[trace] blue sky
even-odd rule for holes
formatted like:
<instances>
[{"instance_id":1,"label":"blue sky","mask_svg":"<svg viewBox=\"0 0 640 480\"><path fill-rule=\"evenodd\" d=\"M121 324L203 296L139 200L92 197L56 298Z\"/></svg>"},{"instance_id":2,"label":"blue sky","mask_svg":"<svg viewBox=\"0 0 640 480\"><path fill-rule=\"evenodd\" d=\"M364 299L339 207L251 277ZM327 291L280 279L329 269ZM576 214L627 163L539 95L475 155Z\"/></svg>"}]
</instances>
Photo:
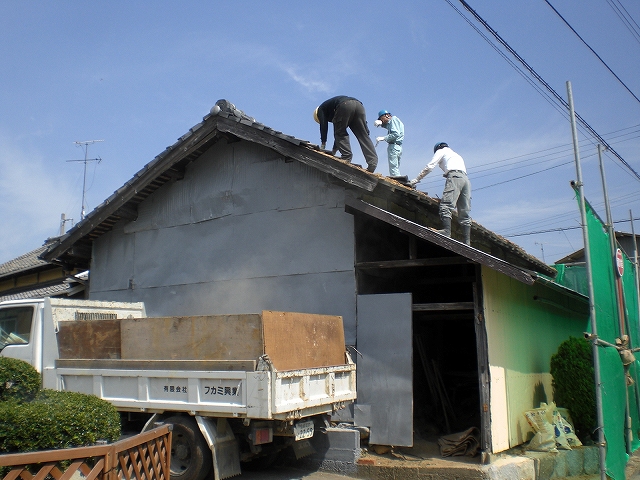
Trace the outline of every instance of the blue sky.
<instances>
[{"instance_id":1,"label":"blue sky","mask_svg":"<svg viewBox=\"0 0 640 480\"><path fill-rule=\"evenodd\" d=\"M224 98L260 122L285 133L319 144L319 130L311 115L315 106L331 96L343 94L361 99L367 110L373 137L384 133L372 125L378 110L387 109L404 121L406 132L401 171L412 179L430 159L434 143L445 141L465 159L473 187L472 216L476 222L510 239L548 264L582 247L579 214L569 181L576 179L569 121L485 41L445 0L382 2L147 1L4 1L0 3L0 112L0 263L32 250L59 233L61 213L79 222L82 203L83 165L84 151L74 141L105 140L89 146L88 158L102 158L87 165L86 207L88 213L205 116L217 100ZM566 82L571 81L576 111L639 173L640 169L640 104L609 72L543 0L467 0L470 5L566 100ZM611 7L619 4L640 24L640 3L634 0L549 0L629 88L640 98L640 43ZM629 211L640 218L640 180L609 153L603 159L613 214L617 230L630 232ZM604 218L602 188L594 140L579 133L585 194ZM433 196L441 196L444 179L435 171L417 186ZM385 149L381 144L379 173L388 174ZM355 163L364 163L354 141ZM465 11L457 0L451 3Z\"/></svg>"}]
</instances>

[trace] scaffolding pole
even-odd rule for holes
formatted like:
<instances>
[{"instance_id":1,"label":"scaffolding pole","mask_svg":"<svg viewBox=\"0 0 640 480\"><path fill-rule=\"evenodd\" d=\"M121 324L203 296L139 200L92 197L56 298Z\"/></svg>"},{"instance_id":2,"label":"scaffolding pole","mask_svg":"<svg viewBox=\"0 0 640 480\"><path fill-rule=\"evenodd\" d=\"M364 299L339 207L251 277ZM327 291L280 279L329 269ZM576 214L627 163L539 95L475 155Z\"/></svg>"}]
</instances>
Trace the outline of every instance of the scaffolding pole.
<instances>
[{"instance_id":1,"label":"scaffolding pole","mask_svg":"<svg viewBox=\"0 0 640 480\"><path fill-rule=\"evenodd\" d=\"M581 217L587 278L589 301L589 309L592 334L597 338L596 311L595 307L588 233L585 202L581 168L579 150L579 146L573 101L571 84L569 80L566 83L570 116L577 179L575 184L578 190L580 200L579 204ZM604 432L604 420L603 416L601 374L599 360L599 354L597 342L592 342L592 347L594 366L594 377L596 389L597 431L598 431L599 467L601 480L607 480L606 471L606 448Z\"/></svg>"}]
</instances>

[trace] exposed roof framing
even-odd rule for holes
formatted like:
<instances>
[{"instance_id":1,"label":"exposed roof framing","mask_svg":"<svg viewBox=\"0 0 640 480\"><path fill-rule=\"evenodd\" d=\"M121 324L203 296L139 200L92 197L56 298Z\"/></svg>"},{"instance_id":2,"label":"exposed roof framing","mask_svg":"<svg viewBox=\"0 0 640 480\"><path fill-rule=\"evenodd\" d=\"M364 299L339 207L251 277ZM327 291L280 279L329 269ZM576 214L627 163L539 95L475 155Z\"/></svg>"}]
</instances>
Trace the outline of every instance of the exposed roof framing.
<instances>
[{"instance_id":1,"label":"exposed roof framing","mask_svg":"<svg viewBox=\"0 0 640 480\"><path fill-rule=\"evenodd\" d=\"M363 213L394 226L421 239L425 240L458 254L469 261L487 266L526 284L531 285L536 281L531 272L516 267L504 261L430 229L360 200L346 199L346 211ZM407 262L415 262L415 260L408 260Z\"/></svg>"}]
</instances>

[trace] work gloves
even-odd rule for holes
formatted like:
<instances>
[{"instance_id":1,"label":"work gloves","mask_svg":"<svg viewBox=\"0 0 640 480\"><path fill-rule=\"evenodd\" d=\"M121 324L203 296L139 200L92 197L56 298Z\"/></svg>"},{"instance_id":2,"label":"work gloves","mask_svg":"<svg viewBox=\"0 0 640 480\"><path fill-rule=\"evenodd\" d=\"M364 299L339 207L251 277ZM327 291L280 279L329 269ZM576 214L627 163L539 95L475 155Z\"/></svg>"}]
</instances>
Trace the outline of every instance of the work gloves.
<instances>
[{"instance_id":1,"label":"work gloves","mask_svg":"<svg viewBox=\"0 0 640 480\"><path fill-rule=\"evenodd\" d=\"M377 137L376 140L378 142L382 141L386 141L386 137L382 136L381 137Z\"/></svg>"},{"instance_id":2,"label":"work gloves","mask_svg":"<svg viewBox=\"0 0 640 480\"><path fill-rule=\"evenodd\" d=\"M381 127L382 125L382 121L380 120L375 120L374 122L374 126L377 127Z\"/></svg>"}]
</instances>

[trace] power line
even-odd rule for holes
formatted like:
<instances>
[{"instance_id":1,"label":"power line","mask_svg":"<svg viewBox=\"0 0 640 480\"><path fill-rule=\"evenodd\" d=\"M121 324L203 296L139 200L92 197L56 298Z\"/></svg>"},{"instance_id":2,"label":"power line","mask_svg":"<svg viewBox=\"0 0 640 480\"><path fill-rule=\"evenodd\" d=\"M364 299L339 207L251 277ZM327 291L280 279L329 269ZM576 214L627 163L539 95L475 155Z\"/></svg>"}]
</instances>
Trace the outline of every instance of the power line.
<instances>
[{"instance_id":1,"label":"power line","mask_svg":"<svg viewBox=\"0 0 640 480\"><path fill-rule=\"evenodd\" d=\"M545 233L560 232L578 229L582 226L575 226L573 227L564 227L549 229L530 232L526 232L506 235L501 235L505 238L533 235ZM622 220L614 221L613 224L622 223L630 223L631 219ZM640 220L640 216L639 218L635 218L632 220Z\"/></svg>"},{"instance_id":2,"label":"power line","mask_svg":"<svg viewBox=\"0 0 640 480\"><path fill-rule=\"evenodd\" d=\"M615 2L611 0L607 0L607 2L611 7L632 35L637 42L640 43L640 27L631 16L623 5L617 0L616 0L619 6L614 4Z\"/></svg>"},{"instance_id":3,"label":"power line","mask_svg":"<svg viewBox=\"0 0 640 480\"><path fill-rule=\"evenodd\" d=\"M598 59L610 72L627 91L640 103L640 100L630 89L607 64L595 51L578 33L569 23L548 0L544 0L549 6L563 21L571 30L582 42Z\"/></svg>"},{"instance_id":4,"label":"power line","mask_svg":"<svg viewBox=\"0 0 640 480\"><path fill-rule=\"evenodd\" d=\"M566 113L569 107L568 103L529 65L474 9L469 6L465 0L459 0L467 11L471 13L477 21L481 23L508 51L512 55L522 64L531 75L549 91L558 104L562 105L566 111L562 115L566 117ZM640 181L640 174L634 170L628 162L621 156L576 112L574 112L576 119L605 149L609 151ZM452 4L452 0L444 0L455 10L469 23L469 20ZM505 57L504 53L500 52L501 56ZM494 45L493 49L498 49ZM529 83L532 84L529 78ZM485 39L487 37L482 35Z\"/></svg>"},{"instance_id":5,"label":"power line","mask_svg":"<svg viewBox=\"0 0 640 480\"><path fill-rule=\"evenodd\" d=\"M524 178L526 178L538 174L543 173L549 170L557 168L563 166L572 164L573 160L566 162L550 167L523 175L499 182L489 185L477 188L474 188L474 192L495 186L507 183Z\"/></svg>"}]
</instances>

